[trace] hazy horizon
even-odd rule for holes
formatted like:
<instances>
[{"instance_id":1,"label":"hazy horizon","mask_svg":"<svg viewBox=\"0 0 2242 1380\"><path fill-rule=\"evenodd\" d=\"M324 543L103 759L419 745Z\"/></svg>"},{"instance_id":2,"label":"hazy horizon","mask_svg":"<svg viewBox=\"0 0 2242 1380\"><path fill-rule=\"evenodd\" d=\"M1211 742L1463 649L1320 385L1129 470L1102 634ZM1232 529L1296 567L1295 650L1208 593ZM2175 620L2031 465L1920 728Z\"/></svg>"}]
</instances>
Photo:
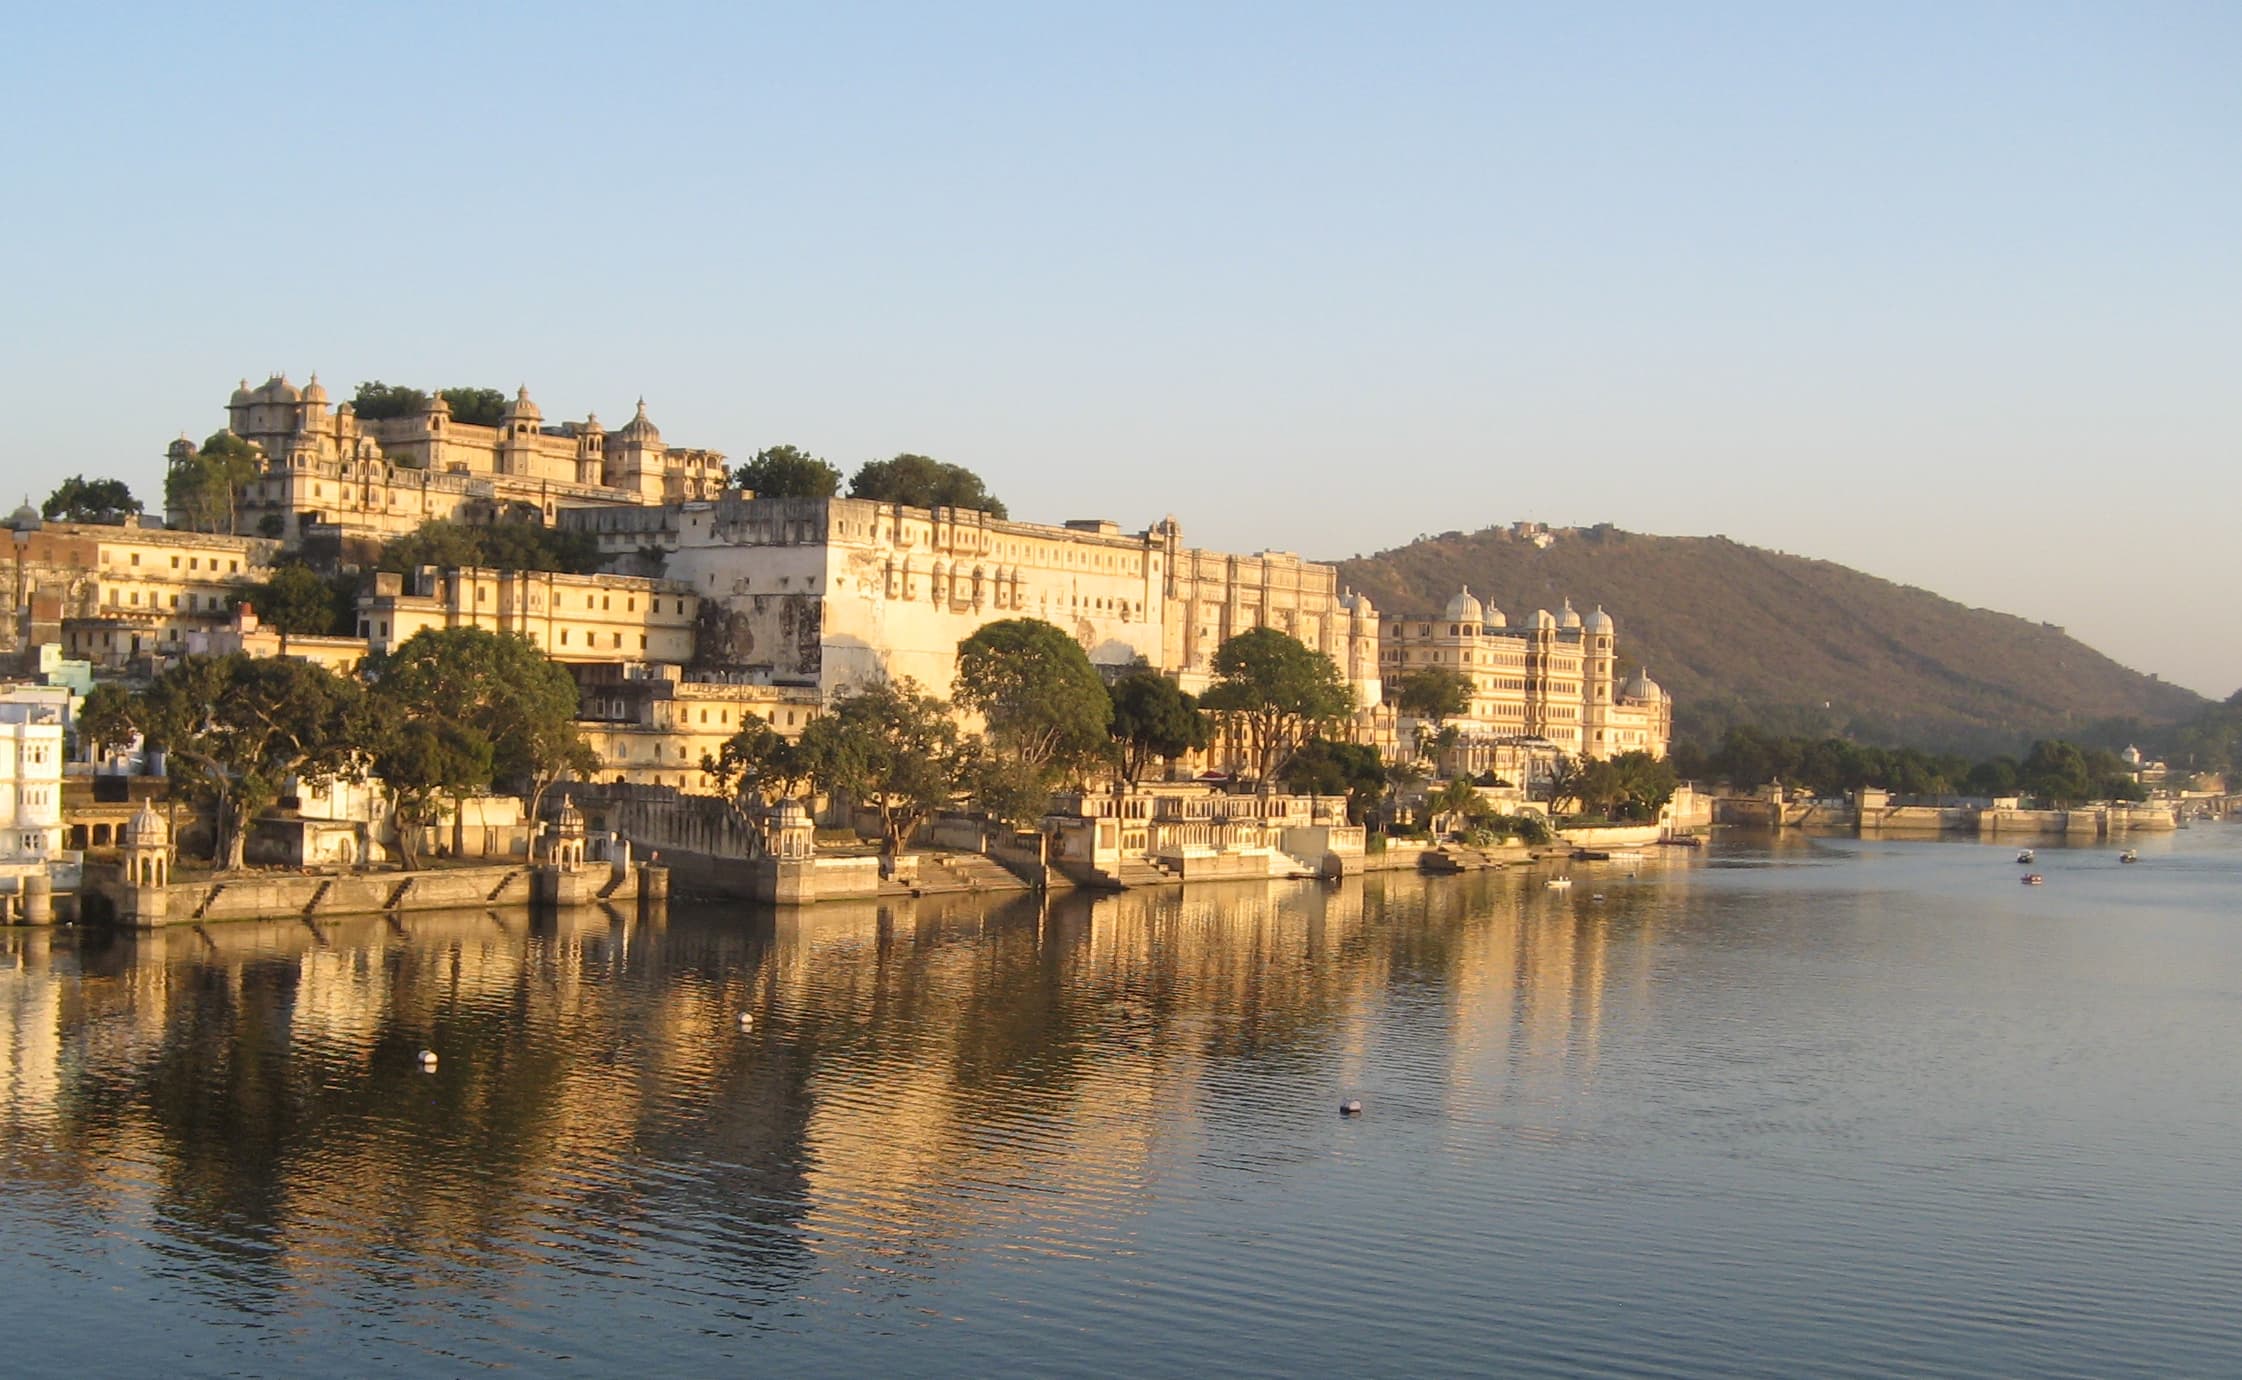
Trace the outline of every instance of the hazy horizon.
<instances>
[{"instance_id":1,"label":"hazy horizon","mask_svg":"<svg viewBox=\"0 0 2242 1380\"><path fill-rule=\"evenodd\" d=\"M163 445L219 429L236 378L317 371L339 401L361 381L529 388L549 418L624 418L642 393L667 439L731 454L791 441L842 467L911 449L973 466L1023 519L1107 516L1135 528L1172 511L1194 545L1336 558L1522 519L1734 540L1835 561L1959 601L2056 624L2123 663L2221 699L2242 684L2242 602L2227 596L2242 419L2241 9L2179 4L2058 12L2030 6L1539 10L1196 7L1074 14L1031 7L486 11L454 8L33 11L18 17L18 117L0 131L17 212L0 229L13 268L0 292L18 487L36 502L67 474L115 475L158 508Z\"/></svg>"}]
</instances>

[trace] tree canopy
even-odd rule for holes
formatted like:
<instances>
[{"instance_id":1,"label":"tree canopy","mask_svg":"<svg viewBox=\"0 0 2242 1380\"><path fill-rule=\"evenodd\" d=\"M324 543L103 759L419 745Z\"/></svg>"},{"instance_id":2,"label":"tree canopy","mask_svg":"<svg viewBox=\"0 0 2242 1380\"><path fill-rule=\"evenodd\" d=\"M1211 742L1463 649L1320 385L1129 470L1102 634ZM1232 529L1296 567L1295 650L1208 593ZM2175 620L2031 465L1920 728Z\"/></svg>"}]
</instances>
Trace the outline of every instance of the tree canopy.
<instances>
[{"instance_id":1,"label":"tree canopy","mask_svg":"<svg viewBox=\"0 0 2242 1380\"><path fill-rule=\"evenodd\" d=\"M82 475L75 475L63 481L44 501L40 510L45 520L121 526L128 518L143 513L143 505L123 482L115 479L88 479Z\"/></svg>"},{"instance_id":2,"label":"tree canopy","mask_svg":"<svg viewBox=\"0 0 2242 1380\"><path fill-rule=\"evenodd\" d=\"M805 762L795 744L787 740L762 718L744 714L740 728L721 746L717 755L703 754L699 769L713 780L719 792L733 799L736 805L758 805L790 795L807 777Z\"/></svg>"},{"instance_id":3,"label":"tree canopy","mask_svg":"<svg viewBox=\"0 0 2242 1380\"><path fill-rule=\"evenodd\" d=\"M892 856L921 820L959 797L975 770L976 758L943 700L924 694L915 681L907 678L864 686L839 697L827 712L810 721L797 745L807 776L827 793L838 793L875 810L881 818L883 851Z\"/></svg>"},{"instance_id":4,"label":"tree canopy","mask_svg":"<svg viewBox=\"0 0 2242 1380\"><path fill-rule=\"evenodd\" d=\"M306 661L233 654L219 657L187 656L162 673L129 706L130 725L144 735L149 746L166 752L173 789L185 788L210 800L218 827L216 857L226 869L241 867L248 828L256 813L274 803L290 780L315 786L363 774L366 731L363 696L357 683Z\"/></svg>"},{"instance_id":5,"label":"tree canopy","mask_svg":"<svg viewBox=\"0 0 2242 1380\"><path fill-rule=\"evenodd\" d=\"M197 452L174 459L165 473L165 501L167 513L188 530L231 533L236 529L240 493L258 474L260 453L252 443L223 429L209 436Z\"/></svg>"},{"instance_id":6,"label":"tree canopy","mask_svg":"<svg viewBox=\"0 0 2242 1380\"><path fill-rule=\"evenodd\" d=\"M509 396L500 390L491 388L453 387L439 390L447 405L455 422L494 428L500 424L509 401Z\"/></svg>"},{"instance_id":7,"label":"tree canopy","mask_svg":"<svg viewBox=\"0 0 2242 1380\"><path fill-rule=\"evenodd\" d=\"M369 675L379 695L399 705L408 717L450 722L481 735L491 746L491 779L523 791L535 819L549 788L566 773L589 778L599 764L576 724L579 696L573 676L524 637L470 627L418 631L386 656L370 662Z\"/></svg>"},{"instance_id":8,"label":"tree canopy","mask_svg":"<svg viewBox=\"0 0 2242 1380\"><path fill-rule=\"evenodd\" d=\"M530 521L504 521L480 526L436 518L385 545L376 565L380 570L403 573L425 566L447 569L479 567L510 571L552 571L582 574L595 572L601 564L596 538L588 534L547 527Z\"/></svg>"},{"instance_id":9,"label":"tree canopy","mask_svg":"<svg viewBox=\"0 0 2242 1380\"><path fill-rule=\"evenodd\" d=\"M240 599L255 610L261 623L274 629L283 636L347 636L355 630L355 591L348 578L327 579L300 562L275 567L268 579L244 590Z\"/></svg>"},{"instance_id":10,"label":"tree canopy","mask_svg":"<svg viewBox=\"0 0 2242 1380\"><path fill-rule=\"evenodd\" d=\"M1444 666L1429 666L1407 672L1397 679L1394 701L1400 711L1430 721L1436 736L1447 719L1468 713L1473 690L1473 681L1460 671Z\"/></svg>"},{"instance_id":11,"label":"tree canopy","mask_svg":"<svg viewBox=\"0 0 2242 1380\"><path fill-rule=\"evenodd\" d=\"M956 703L982 716L995 747L1039 775L1060 775L1081 769L1105 757L1113 708L1106 686L1078 643L1058 626L1036 618L1012 618L987 623L959 643L954 689Z\"/></svg>"},{"instance_id":12,"label":"tree canopy","mask_svg":"<svg viewBox=\"0 0 2242 1380\"><path fill-rule=\"evenodd\" d=\"M734 484L761 497L828 498L838 493L842 478L839 468L790 444L764 448L734 471Z\"/></svg>"},{"instance_id":13,"label":"tree canopy","mask_svg":"<svg viewBox=\"0 0 2242 1380\"><path fill-rule=\"evenodd\" d=\"M887 460L866 461L850 479L850 497L928 508L948 506L984 511L1000 519L1008 515L1004 504L988 491L981 477L965 467L906 452Z\"/></svg>"},{"instance_id":14,"label":"tree canopy","mask_svg":"<svg viewBox=\"0 0 2242 1380\"><path fill-rule=\"evenodd\" d=\"M1988 797L2023 794L2060 802L2139 799L2143 793L2114 754L2054 739L2035 742L2026 760L2002 753L1973 762L1956 754L1931 754L1915 748L1885 748L1837 738L1786 737L1740 726L1729 730L1717 750L1708 755L1678 744L1673 766L1681 775L1714 777L1747 787L1780 781L1826 797L1874 786L1904 795L1932 797L1959 793Z\"/></svg>"},{"instance_id":15,"label":"tree canopy","mask_svg":"<svg viewBox=\"0 0 2242 1380\"><path fill-rule=\"evenodd\" d=\"M1307 741L1287 762L1280 777L1291 791L1324 795L1346 795L1349 821L1361 825L1380 804L1386 792L1387 776L1381 755L1375 746L1314 737Z\"/></svg>"},{"instance_id":16,"label":"tree canopy","mask_svg":"<svg viewBox=\"0 0 2242 1380\"><path fill-rule=\"evenodd\" d=\"M1256 780L1273 782L1289 758L1317 730L1346 717L1353 709L1353 694L1330 659L1280 630L1262 626L1230 637L1217 649L1212 665L1219 679L1200 700L1201 708L1217 715L1232 732Z\"/></svg>"},{"instance_id":17,"label":"tree canopy","mask_svg":"<svg viewBox=\"0 0 2242 1380\"><path fill-rule=\"evenodd\" d=\"M417 415L426 409L428 396L424 391L410 387L389 385L377 380L360 382L351 401L354 412L360 420L372 421Z\"/></svg>"},{"instance_id":18,"label":"tree canopy","mask_svg":"<svg viewBox=\"0 0 2242 1380\"><path fill-rule=\"evenodd\" d=\"M1191 751L1203 750L1210 742L1210 727L1196 700L1165 675L1146 668L1123 676L1108 688L1113 710L1110 726L1119 771L1125 782L1135 785L1153 760L1169 760Z\"/></svg>"}]
</instances>

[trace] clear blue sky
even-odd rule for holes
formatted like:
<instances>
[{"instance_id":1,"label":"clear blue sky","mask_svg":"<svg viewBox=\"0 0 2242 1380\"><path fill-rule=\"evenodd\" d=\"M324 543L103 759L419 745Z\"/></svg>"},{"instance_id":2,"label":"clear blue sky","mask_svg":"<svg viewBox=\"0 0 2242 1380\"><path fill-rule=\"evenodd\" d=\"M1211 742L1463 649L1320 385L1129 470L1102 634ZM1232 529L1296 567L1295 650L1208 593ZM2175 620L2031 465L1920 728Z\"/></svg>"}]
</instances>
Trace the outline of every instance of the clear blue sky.
<instances>
[{"instance_id":1,"label":"clear blue sky","mask_svg":"<svg viewBox=\"0 0 2242 1380\"><path fill-rule=\"evenodd\" d=\"M115 474L157 494L163 443L216 430L237 377L317 371L341 395L361 380L530 387L548 415L624 417L642 392L669 439L744 454L791 440L844 466L910 448L977 467L1020 517L1110 516L1134 527L1172 510L1195 543L1332 557L1519 518L1729 537L1843 561L1968 601L2059 623L2126 662L2221 696L2242 685L2242 468L2242 4L1253 6L359 6L18 7L7 22L11 80L0 130L0 366L17 487L39 497L67 473Z\"/></svg>"}]
</instances>

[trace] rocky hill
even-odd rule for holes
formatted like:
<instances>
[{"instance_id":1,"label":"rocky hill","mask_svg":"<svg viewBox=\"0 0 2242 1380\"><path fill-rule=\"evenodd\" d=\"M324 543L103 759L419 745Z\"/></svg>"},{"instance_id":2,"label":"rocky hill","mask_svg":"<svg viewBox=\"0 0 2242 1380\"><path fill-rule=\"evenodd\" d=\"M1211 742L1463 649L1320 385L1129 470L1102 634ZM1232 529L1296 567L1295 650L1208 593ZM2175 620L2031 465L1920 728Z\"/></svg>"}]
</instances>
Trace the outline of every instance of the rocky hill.
<instances>
[{"instance_id":1,"label":"rocky hill","mask_svg":"<svg viewBox=\"0 0 2242 1380\"><path fill-rule=\"evenodd\" d=\"M2010 751L2037 735L2110 742L2199 713L2207 703L2193 692L2124 667L2054 627L1956 602L1838 565L1710 538L1647 536L1603 526L1587 529L1491 529L1448 534L1338 564L1343 582L1368 593L1384 615L1437 612L1462 585L1518 621L1540 606L1557 611L1568 596L1583 614L1600 603L1617 621L1624 665L1642 665L1677 698L1677 733L1708 743L1734 721L1791 733L1836 733L1865 741L1977 752Z\"/></svg>"}]
</instances>

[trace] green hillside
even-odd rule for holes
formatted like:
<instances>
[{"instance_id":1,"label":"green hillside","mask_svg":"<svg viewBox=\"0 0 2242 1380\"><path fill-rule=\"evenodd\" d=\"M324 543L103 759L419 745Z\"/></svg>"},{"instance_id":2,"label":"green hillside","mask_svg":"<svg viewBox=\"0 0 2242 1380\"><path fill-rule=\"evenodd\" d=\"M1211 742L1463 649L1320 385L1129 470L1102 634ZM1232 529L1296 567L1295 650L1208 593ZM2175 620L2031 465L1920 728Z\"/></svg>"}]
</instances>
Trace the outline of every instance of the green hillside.
<instances>
[{"instance_id":1,"label":"green hillside","mask_svg":"<svg viewBox=\"0 0 2242 1380\"><path fill-rule=\"evenodd\" d=\"M1791 733L1834 733L1867 741L1977 752L2012 750L2035 735L2109 741L2195 715L2207 704L2195 693L2128 669L2050 626L1964 605L1845 567L1710 538L1645 536L1605 527L1554 530L1545 549L1506 528L1442 535L1369 557L1337 562L1343 582L1367 593L1385 615L1437 612L1463 584L1517 622L1541 606L1557 612L1567 596L1583 614L1600 603L1617 621L1623 663L1643 666L1676 697L1677 733L1707 743L1734 721Z\"/></svg>"}]
</instances>

